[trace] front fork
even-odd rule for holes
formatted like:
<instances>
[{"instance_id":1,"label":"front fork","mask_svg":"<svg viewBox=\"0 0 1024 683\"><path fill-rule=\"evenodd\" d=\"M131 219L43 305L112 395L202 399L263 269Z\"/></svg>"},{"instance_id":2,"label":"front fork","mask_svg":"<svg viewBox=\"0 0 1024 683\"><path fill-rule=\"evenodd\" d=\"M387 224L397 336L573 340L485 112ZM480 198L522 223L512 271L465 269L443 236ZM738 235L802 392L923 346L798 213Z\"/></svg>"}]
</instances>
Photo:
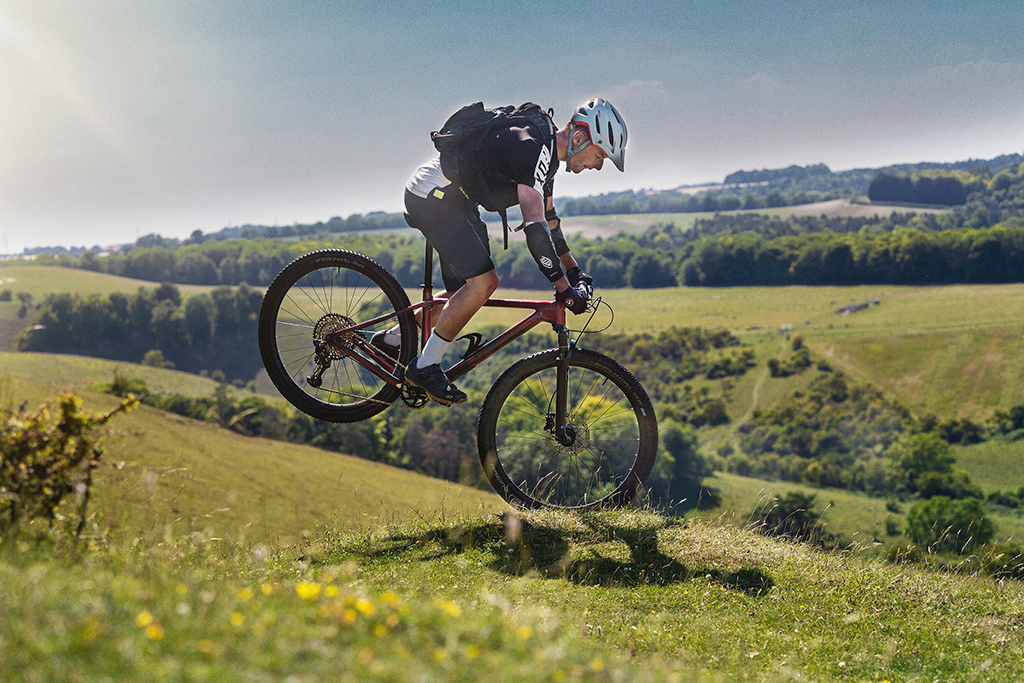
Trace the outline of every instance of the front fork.
<instances>
[{"instance_id":1,"label":"front fork","mask_svg":"<svg viewBox=\"0 0 1024 683\"><path fill-rule=\"evenodd\" d=\"M568 395L569 391L568 382L568 373L569 361L575 347L575 341L571 337L565 325L556 325L555 329L557 333L559 355L556 364L556 388L554 422L553 427L555 437L560 445L568 447L574 444L576 437L575 430L566 424Z\"/></svg>"}]
</instances>

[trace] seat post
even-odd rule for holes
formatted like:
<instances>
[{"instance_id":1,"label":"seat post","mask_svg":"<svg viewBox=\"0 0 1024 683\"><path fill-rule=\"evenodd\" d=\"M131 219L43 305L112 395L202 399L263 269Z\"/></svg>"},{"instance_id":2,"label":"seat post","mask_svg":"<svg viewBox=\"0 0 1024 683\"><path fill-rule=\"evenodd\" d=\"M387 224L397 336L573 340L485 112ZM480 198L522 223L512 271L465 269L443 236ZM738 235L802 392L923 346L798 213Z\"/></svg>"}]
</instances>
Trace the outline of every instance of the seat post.
<instances>
[{"instance_id":1,"label":"seat post","mask_svg":"<svg viewBox=\"0 0 1024 683\"><path fill-rule=\"evenodd\" d=\"M433 299L432 287L433 275L433 246L426 240L424 267L424 280L422 286L422 301L430 301ZM429 305L421 309L420 330L420 348L425 347L433 327L434 321L433 305Z\"/></svg>"},{"instance_id":2,"label":"seat post","mask_svg":"<svg viewBox=\"0 0 1024 683\"><path fill-rule=\"evenodd\" d=\"M427 301L433 298L432 293L433 249L429 241L426 241L424 268L424 281L422 285L423 293L423 301Z\"/></svg>"}]
</instances>

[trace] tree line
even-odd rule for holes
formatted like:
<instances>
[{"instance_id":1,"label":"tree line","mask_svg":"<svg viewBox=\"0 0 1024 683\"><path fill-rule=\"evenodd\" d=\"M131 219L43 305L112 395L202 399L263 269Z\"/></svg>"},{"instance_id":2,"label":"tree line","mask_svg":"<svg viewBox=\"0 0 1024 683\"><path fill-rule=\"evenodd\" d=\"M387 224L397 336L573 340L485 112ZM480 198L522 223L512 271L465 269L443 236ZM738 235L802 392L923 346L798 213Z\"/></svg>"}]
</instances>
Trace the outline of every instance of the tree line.
<instances>
[{"instance_id":1,"label":"tree line","mask_svg":"<svg viewBox=\"0 0 1024 683\"><path fill-rule=\"evenodd\" d=\"M41 302L30 327L18 337L17 350L84 355L139 363L152 351L159 351L164 363L190 373L222 371L230 378L247 381L255 376L261 366L256 337L256 324L263 293L245 284L236 288L221 287L183 299L177 285L166 283L153 289L141 288L134 294L113 293L107 296L95 295L83 297L74 293L51 293Z\"/></svg>"}]
</instances>

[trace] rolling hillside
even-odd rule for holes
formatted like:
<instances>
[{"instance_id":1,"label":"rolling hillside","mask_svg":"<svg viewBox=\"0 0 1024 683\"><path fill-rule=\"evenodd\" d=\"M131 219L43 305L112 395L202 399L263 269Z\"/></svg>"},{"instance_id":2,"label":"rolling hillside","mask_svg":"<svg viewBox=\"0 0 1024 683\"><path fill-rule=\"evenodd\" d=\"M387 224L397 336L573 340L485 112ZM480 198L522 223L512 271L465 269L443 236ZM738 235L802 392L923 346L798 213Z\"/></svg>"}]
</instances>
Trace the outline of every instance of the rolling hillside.
<instances>
[{"instance_id":1,"label":"rolling hillside","mask_svg":"<svg viewBox=\"0 0 1024 683\"><path fill-rule=\"evenodd\" d=\"M108 439L105 463L123 465L99 470L91 509L99 526L132 536L151 531L226 537L241 541L280 544L294 543L323 526L357 531L413 516L427 519L505 509L505 503L490 492L472 489L361 459L288 443L246 437L215 426L141 406L111 423L117 433ZM68 385L13 375L0 358L3 397L36 405ZM78 391L91 411L110 410L118 399L88 391ZM74 366L76 359L65 359L64 363ZM175 379L166 386L187 380Z\"/></svg>"},{"instance_id":2,"label":"rolling hillside","mask_svg":"<svg viewBox=\"0 0 1024 683\"><path fill-rule=\"evenodd\" d=\"M81 296L100 295L106 296L114 292L135 293L141 286L152 290L158 283L113 276L86 270L25 265L2 265L0 269L0 291L9 289L15 295L23 291L32 295L34 302L38 303L50 293L73 292ZM0 351L10 350L16 336L25 328L31 318L31 314L21 319L17 314L21 306L16 297L10 302L0 302ZM182 285L178 287L184 296L209 289L205 287Z\"/></svg>"}]
</instances>

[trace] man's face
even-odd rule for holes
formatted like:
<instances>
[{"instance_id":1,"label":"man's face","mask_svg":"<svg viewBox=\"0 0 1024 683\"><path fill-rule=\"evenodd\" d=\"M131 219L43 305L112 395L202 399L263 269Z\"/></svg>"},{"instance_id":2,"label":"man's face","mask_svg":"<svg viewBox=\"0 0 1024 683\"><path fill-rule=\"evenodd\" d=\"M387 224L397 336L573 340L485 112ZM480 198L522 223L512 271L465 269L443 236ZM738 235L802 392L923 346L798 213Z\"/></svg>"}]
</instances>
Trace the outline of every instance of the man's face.
<instances>
[{"instance_id":1,"label":"man's face","mask_svg":"<svg viewBox=\"0 0 1024 683\"><path fill-rule=\"evenodd\" d=\"M568 169L574 173L579 173L584 170L591 169L595 169L600 170L607 155L597 145L591 144L581 150L573 154L568 163Z\"/></svg>"}]
</instances>

